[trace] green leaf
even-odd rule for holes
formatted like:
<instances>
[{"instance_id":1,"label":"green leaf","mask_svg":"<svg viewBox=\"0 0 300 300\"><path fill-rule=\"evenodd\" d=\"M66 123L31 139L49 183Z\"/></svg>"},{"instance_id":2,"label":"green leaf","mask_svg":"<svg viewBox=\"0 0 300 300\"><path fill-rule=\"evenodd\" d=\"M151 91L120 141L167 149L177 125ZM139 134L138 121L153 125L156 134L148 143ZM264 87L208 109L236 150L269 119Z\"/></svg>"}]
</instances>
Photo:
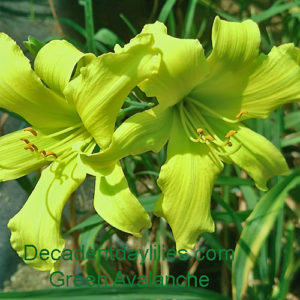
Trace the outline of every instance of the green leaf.
<instances>
[{"instance_id":1,"label":"green leaf","mask_svg":"<svg viewBox=\"0 0 300 300\"><path fill-rule=\"evenodd\" d=\"M235 300L241 300L246 291L250 269L253 267L262 245L270 231L277 217L283 206L288 191L300 183L300 169L295 169L292 173L283 180L262 197L247 220L236 248L235 253L235 257L233 263L232 281L233 283L233 296Z\"/></svg>"},{"instance_id":2,"label":"green leaf","mask_svg":"<svg viewBox=\"0 0 300 300\"><path fill-rule=\"evenodd\" d=\"M166 0L166 1L162 8L157 20L161 22L165 23L169 15L172 10L172 9L176 2L176 0Z\"/></svg>"},{"instance_id":3,"label":"green leaf","mask_svg":"<svg viewBox=\"0 0 300 300\"><path fill-rule=\"evenodd\" d=\"M35 57L39 51L44 45L45 44L32 36L29 35L28 38L28 40L23 42L23 43L30 53Z\"/></svg>"},{"instance_id":4,"label":"green leaf","mask_svg":"<svg viewBox=\"0 0 300 300\"><path fill-rule=\"evenodd\" d=\"M248 179L246 179L235 177L219 176L216 181L215 184L217 185L221 185L238 186L254 186L254 182L252 180Z\"/></svg>"},{"instance_id":5,"label":"green leaf","mask_svg":"<svg viewBox=\"0 0 300 300\"><path fill-rule=\"evenodd\" d=\"M183 38L187 38L191 37L191 33L193 24L194 23L193 21L195 13L198 0L189 0L188 7L187 6L186 16L184 22L184 26L182 36Z\"/></svg>"},{"instance_id":6,"label":"green leaf","mask_svg":"<svg viewBox=\"0 0 300 300\"><path fill-rule=\"evenodd\" d=\"M106 28L103 28L96 32L96 33L94 36L95 39L103 43L113 49L116 44L121 44L119 45L123 46L123 42L120 39L115 33L110 30Z\"/></svg>"},{"instance_id":7,"label":"green leaf","mask_svg":"<svg viewBox=\"0 0 300 300\"><path fill-rule=\"evenodd\" d=\"M219 221L229 223L236 223L236 221L232 214L226 211L222 211L212 210L211 212L212 216L215 221ZM235 212L236 215L241 222L245 221L249 216L251 212L251 210L246 210L244 211L239 211Z\"/></svg>"},{"instance_id":8,"label":"green leaf","mask_svg":"<svg viewBox=\"0 0 300 300\"><path fill-rule=\"evenodd\" d=\"M91 53L97 54L96 52L96 48L94 36L94 26L93 13L92 0L79 0L79 4L83 6L84 7L85 23L85 35L87 43L87 48L88 52L93 52Z\"/></svg>"},{"instance_id":9,"label":"green leaf","mask_svg":"<svg viewBox=\"0 0 300 300\"><path fill-rule=\"evenodd\" d=\"M85 29L81 26L75 22L70 19L66 18L57 18L57 20L64 23L68 25L78 32L79 33L86 38L87 37Z\"/></svg>"},{"instance_id":10,"label":"green leaf","mask_svg":"<svg viewBox=\"0 0 300 300\"><path fill-rule=\"evenodd\" d=\"M165 300L170 299L183 300L190 299L205 300L209 299L214 300L230 300L230 298L221 295L215 292L206 289L182 287L159 287L117 286L109 286L105 287L99 287L95 288L91 287L73 288L63 289L65 288L55 289L50 289L35 291L7 292L0 294L0 298L11 299L54 299L52 298L79 300L79 299L116 300L140 299L147 300L154 300L158 299Z\"/></svg>"},{"instance_id":11,"label":"green leaf","mask_svg":"<svg viewBox=\"0 0 300 300\"><path fill-rule=\"evenodd\" d=\"M63 235L68 235L73 232L77 230L82 229L86 227L97 225L104 223L104 220L97 214L95 214L93 215L84 221L79 224L78 224L72 228L67 232Z\"/></svg>"},{"instance_id":12,"label":"green leaf","mask_svg":"<svg viewBox=\"0 0 300 300\"><path fill-rule=\"evenodd\" d=\"M120 14L120 18L122 19L129 29L134 36L137 35L137 31L130 21L122 14Z\"/></svg>"},{"instance_id":13,"label":"green leaf","mask_svg":"<svg viewBox=\"0 0 300 300\"><path fill-rule=\"evenodd\" d=\"M294 111L288 114L284 117L284 125L285 129L291 128L296 126L299 125L300 125L300 111Z\"/></svg>"},{"instance_id":14,"label":"green leaf","mask_svg":"<svg viewBox=\"0 0 300 300\"><path fill-rule=\"evenodd\" d=\"M84 251L85 253L87 252L89 248L94 248L94 246L95 240L99 231L102 227L105 224L101 223L100 224L91 226L87 228L81 233L79 237L79 241L80 247L84 247Z\"/></svg>"},{"instance_id":15,"label":"green leaf","mask_svg":"<svg viewBox=\"0 0 300 300\"><path fill-rule=\"evenodd\" d=\"M285 233L286 242L284 250L283 262L282 269L282 273L279 281L280 283L278 289L278 294L272 299L281 300L287 299L286 297L289 290L289 287L292 279L294 262L294 253L293 249L294 235L295 232L293 223L290 220L287 225L286 234Z\"/></svg>"},{"instance_id":16,"label":"green leaf","mask_svg":"<svg viewBox=\"0 0 300 300\"><path fill-rule=\"evenodd\" d=\"M293 2L287 3L280 5L272 6L268 9L258 14L251 17L252 20L258 23L259 23L268 19L278 14L282 13L287 10L295 6L298 6L300 3L299 1L295 1Z\"/></svg>"},{"instance_id":17,"label":"green leaf","mask_svg":"<svg viewBox=\"0 0 300 300\"><path fill-rule=\"evenodd\" d=\"M153 208L155 203L158 198L159 198L160 194L156 195L154 195L142 197L139 197L139 200L145 209L146 211L151 212L153 211Z\"/></svg>"},{"instance_id":18,"label":"green leaf","mask_svg":"<svg viewBox=\"0 0 300 300\"><path fill-rule=\"evenodd\" d=\"M295 144L300 143L300 132L296 132L298 133L294 133L287 136L283 139L281 141L281 147L287 147Z\"/></svg>"}]
</instances>

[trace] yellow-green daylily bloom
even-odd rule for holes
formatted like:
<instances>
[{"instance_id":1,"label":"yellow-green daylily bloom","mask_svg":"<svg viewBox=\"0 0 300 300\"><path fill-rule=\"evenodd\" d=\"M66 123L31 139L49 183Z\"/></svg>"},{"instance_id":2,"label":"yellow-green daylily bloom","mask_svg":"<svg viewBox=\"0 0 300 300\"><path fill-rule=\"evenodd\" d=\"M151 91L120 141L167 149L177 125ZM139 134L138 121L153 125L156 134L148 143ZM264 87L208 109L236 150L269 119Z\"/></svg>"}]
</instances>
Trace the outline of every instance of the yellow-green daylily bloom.
<instances>
[{"instance_id":1,"label":"yellow-green daylily bloom","mask_svg":"<svg viewBox=\"0 0 300 300\"><path fill-rule=\"evenodd\" d=\"M5 34L0 33L0 107L14 112L22 116L31 126L25 129L8 134L0 138L0 181L16 179L35 170L45 167L34 190L20 212L10 220L8 226L11 231L11 244L21 258L24 258L24 245L33 245L39 250L46 249L50 252L54 249L62 250L65 244L60 232L60 225L62 210L68 198L85 179L86 173L78 163L78 147L85 153L91 153L97 143L103 148L109 144L112 135L117 114L128 93L139 83L157 72L160 62L160 56L152 49L153 35L145 34L134 39L117 53L110 53L97 57L92 54L84 54L66 41L52 41L42 48L35 59L33 71L28 60L14 41ZM94 207L109 222L119 229L140 237L140 231L151 226L150 218L142 206L129 190L120 165L116 164L112 173L104 178L101 174L97 174ZM25 262L40 270L54 270L59 265L55 259L42 260L38 258ZM119 197L105 201L108 195L113 192L119 192ZM34 252L29 252L27 256L32 257ZM107 196L99 198L99 193ZM114 215L119 216L116 221Z\"/></svg>"},{"instance_id":2,"label":"yellow-green daylily bloom","mask_svg":"<svg viewBox=\"0 0 300 300\"><path fill-rule=\"evenodd\" d=\"M144 27L142 34L149 33L153 35L155 41L154 46L161 50L162 59L159 74L143 82L138 86L149 96L157 97L159 104L154 108L135 115L128 119L115 131L110 147L98 154L89 155L81 154L81 161L90 174L100 171L109 173L109 167L126 155L159 150L168 140L167 160L161 169L158 181L162 193L153 210L156 215L165 217L172 229L178 249L192 249L201 232L214 232L214 224L210 212L210 199L214 180L223 168L223 162L234 163L241 167L250 175L261 190L267 190L266 182L271 176L288 173L288 167L283 156L277 148L262 136L245 127L241 122L248 118L266 118L280 105L300 99L300 70L299 65L300 51L291 44L273 48L268 55L259 54L260 36L258 26L250 20L241 23L222 21L217 17L214 22L212 35L213 49L208 58L205 57L202 47L198 40L178 39L167 35L166 27L158 22Z\"/></svg>"}]
</instances>

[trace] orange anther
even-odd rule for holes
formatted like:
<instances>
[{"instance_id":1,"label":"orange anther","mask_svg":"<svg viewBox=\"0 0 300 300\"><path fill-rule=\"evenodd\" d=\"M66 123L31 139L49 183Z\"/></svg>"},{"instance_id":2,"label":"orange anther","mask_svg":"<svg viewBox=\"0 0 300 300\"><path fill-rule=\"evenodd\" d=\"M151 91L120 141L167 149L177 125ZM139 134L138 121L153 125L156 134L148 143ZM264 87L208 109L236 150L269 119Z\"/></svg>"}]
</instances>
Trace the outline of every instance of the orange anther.
<instances>
[{"instance_id":1,"label":"orange anther","mask_svg":"<svg viewBox=\"0 0 300 300\"><path fill-rule=\"evenodd\" d=\"M205 140L214 141L214 138L208 135L208 136L203 137L205 138Z\"/></svg>"},{"instance_id":2,"label":"orange anther","mask_svg":"<svg viewBox=\"0 0 300 300\"><path fill-rule=\"evenodd\" d=\"M32 144L31 148L32 147L35 151L38 151L38 149L36 145Z\"/></svg>"},{"instance_id":3,"label":"orange anther","mask_svg":"<svg viewBox=\"0 0 300 300\"><path fill-rule=\"evenodd\" d=\"M34 145L31 143L30 143L28 144L24 147L25 150L29 150L28 149L32 151L33 153L34 149L32 146Z\"/></svg>"},{"instance_id":4,"label":"orange anther","mask_svg":"<svg viewBox=\"0 0 300 300\"><path fill-rule=\"evenodd\" d=\"M30 143L28 139L24 138L21 138L19 139L23 141L27 144L29 144Z\"/></svg>"},{"instance_id":5,"label":"orange anther","mask_svg":"<svg viewBox=\"0 0 300 300\"><path fill-rule=\"evenodd\" d=\"M226 134L225 138L228 139L232 136L238 132L235 130L231 130Z\"/></svg>"},{"instance_id":6,"label":"orange anther","mask_svg":"<svg viewBox=\"0 0 300 300\"><path fill-rule=\"evenodd\" d=\"M241 118L242 115L248 113L248 111L246 110L242 110L241 112L236 115L237 120L238 119Z\"/></svg>"},{"instance_id":7,"label":"orange anther","mask_svg":"<svg viewBox=\"0 0 300 300\"><path fill-rule=\"evenodd\" d=\"M202 135L204 131L202 128L198 128L197 131L198 134Z\"/></svg>"},{"instance_id":8,"label":"orange anther","mask_svg":"<svg viewBox=\"0 0 300 300\"><path fill-rule=\"evenodd\" d=\"M46 155L46 151L44 149L40 149L39 152L40 153L44 155L45 157Z\"/></svg>"},{"instance_id":9,"label":"orange anther","mask_svg":"<svg viewBox=\"0 0 300 300\"><path fill-rule=\"evenodd\" d=\"M53 152L50 151L46 153L45 157L52 156L56 157L55 158L59 157Z\"/></svg>"},{"instance_id":10,"label":"orange anther","mask_svg":"<svg viewBox=\"0 0 300 300\"><path fill-rule=\"evenodd\" d=\"M30 132L35 136L37 136L37 132L33 129L29 127L28 128L24 128L23 131Z\"/></svg>"}]
</instances>

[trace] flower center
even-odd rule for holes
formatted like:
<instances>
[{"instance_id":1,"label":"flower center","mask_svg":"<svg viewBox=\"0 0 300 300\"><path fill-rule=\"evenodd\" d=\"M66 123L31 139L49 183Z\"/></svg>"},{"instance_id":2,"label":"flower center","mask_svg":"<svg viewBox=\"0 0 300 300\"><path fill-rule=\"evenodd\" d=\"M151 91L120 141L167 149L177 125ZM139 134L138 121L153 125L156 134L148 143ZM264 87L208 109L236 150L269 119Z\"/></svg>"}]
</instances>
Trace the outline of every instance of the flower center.
<instances>
[{"instance_id":1,"label":"flower center","mask_svg":"<svg viewBox=\"0 0 300 300\"><path fill-rule=\"evenodd\" d=\"M42 158L48 161L58 160L57 159L61 160L71 155L74 151L71 146L77 142L82 141L86 143L90 143L93 139L87 132L83 126L81 122L75 125L58 131L50 134L46 134L42 131L38 132L29 126L22 131L31 133L32 137L23 137L19 139L25 143L24 150L28 150L32 152L38 159Z\"/></svg>"},{"instance_id":2,"label":"flower center","mask_svg":"<svg viewBox=\"0 0 300 300\"><path fill-rule=\"evenodd\" d=\"M237 131L232 129L227 132L223 139L219 137L215 130L211 127L209 123L201 112L202 111L208 112L208 114L218 118L228 123L237 123L241 121L239 120L243 114L247 113L247 111L242 111L237 115L236 120L231 120L221 116L215 112L211 110L201 103L194 99L187 97L179 103L179 111L182 124L185 131L187 135L192 142L206 144L214 154L221 156L228 156L233 154L239 150L241 146L241 143L238 144L229 151L228 152L228 147L232 147L233 145L230 139L234 135L238 133Z\"/></svg>"}]
</instances>

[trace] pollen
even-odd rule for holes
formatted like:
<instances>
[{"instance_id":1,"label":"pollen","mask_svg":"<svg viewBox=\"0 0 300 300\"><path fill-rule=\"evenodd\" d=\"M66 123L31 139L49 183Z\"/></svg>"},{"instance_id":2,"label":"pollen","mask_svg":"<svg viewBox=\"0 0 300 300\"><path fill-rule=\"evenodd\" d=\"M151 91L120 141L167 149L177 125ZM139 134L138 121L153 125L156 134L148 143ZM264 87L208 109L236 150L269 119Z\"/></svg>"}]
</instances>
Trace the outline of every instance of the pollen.
<instances>
[{"instance_id":1,"label":"pollen","mask_svg":"<svg viewBox=\"0 0 300 300\"><path fill-rule=\"evenodd\" d=\"M198 134L202 135L204 131L202 128L198 128L197 131Z\"/></svg>"},{"instance_id":2,"label":"pollen","mask_svg":"<svg viewBox=\"0 0 300 300\"><path fill-rule=\"evenodd\" d=\"M52 156L54 156L56 159L58 157L57 154L53 153L55 152L50 151L46 153L45 157Z\"/></svg>"},{"instance_id":3,"label":"pollen","mask_svg":"<svg viewBox=\"0 0 300 300\"><path fill-rule=\"evenodd\" d=\"M213 142L214 140L214 138L208 135L203 137L205 138L203 139L208 140Z\"/></svg>"},{"instance_id":4,"label":"pollen","mask_svg":"<svg viewBox=\"0 0 300 300\"><path fill-rule=\"evenodd\" d=\"M23 131L29 132L33 134L35 136L37 136L37 132L33 129L30 127L26 127L28 128L24 128Z\"/></svg>"},{"instance_id":5,"label":"pollen","mask_svg":"<svg viewBox=\"0 0 300 300\"><path fill-rule=\"evenodd\" d=\"M225 138L228 139L232 136L238 132L235 130L231 130L226 134Z\"/></svg>"},{"instance_id":6,"label":"pollen","mask_svg":"<svg viewBox=\"0 0 300 300\"><path fill-rule=\"evenodd\" d=\"M248 113L248 111L247 110L243 110L235 116L237 117L235 118L239 119L243 116L241 115Z\"/></svg>"}]
</instances>

